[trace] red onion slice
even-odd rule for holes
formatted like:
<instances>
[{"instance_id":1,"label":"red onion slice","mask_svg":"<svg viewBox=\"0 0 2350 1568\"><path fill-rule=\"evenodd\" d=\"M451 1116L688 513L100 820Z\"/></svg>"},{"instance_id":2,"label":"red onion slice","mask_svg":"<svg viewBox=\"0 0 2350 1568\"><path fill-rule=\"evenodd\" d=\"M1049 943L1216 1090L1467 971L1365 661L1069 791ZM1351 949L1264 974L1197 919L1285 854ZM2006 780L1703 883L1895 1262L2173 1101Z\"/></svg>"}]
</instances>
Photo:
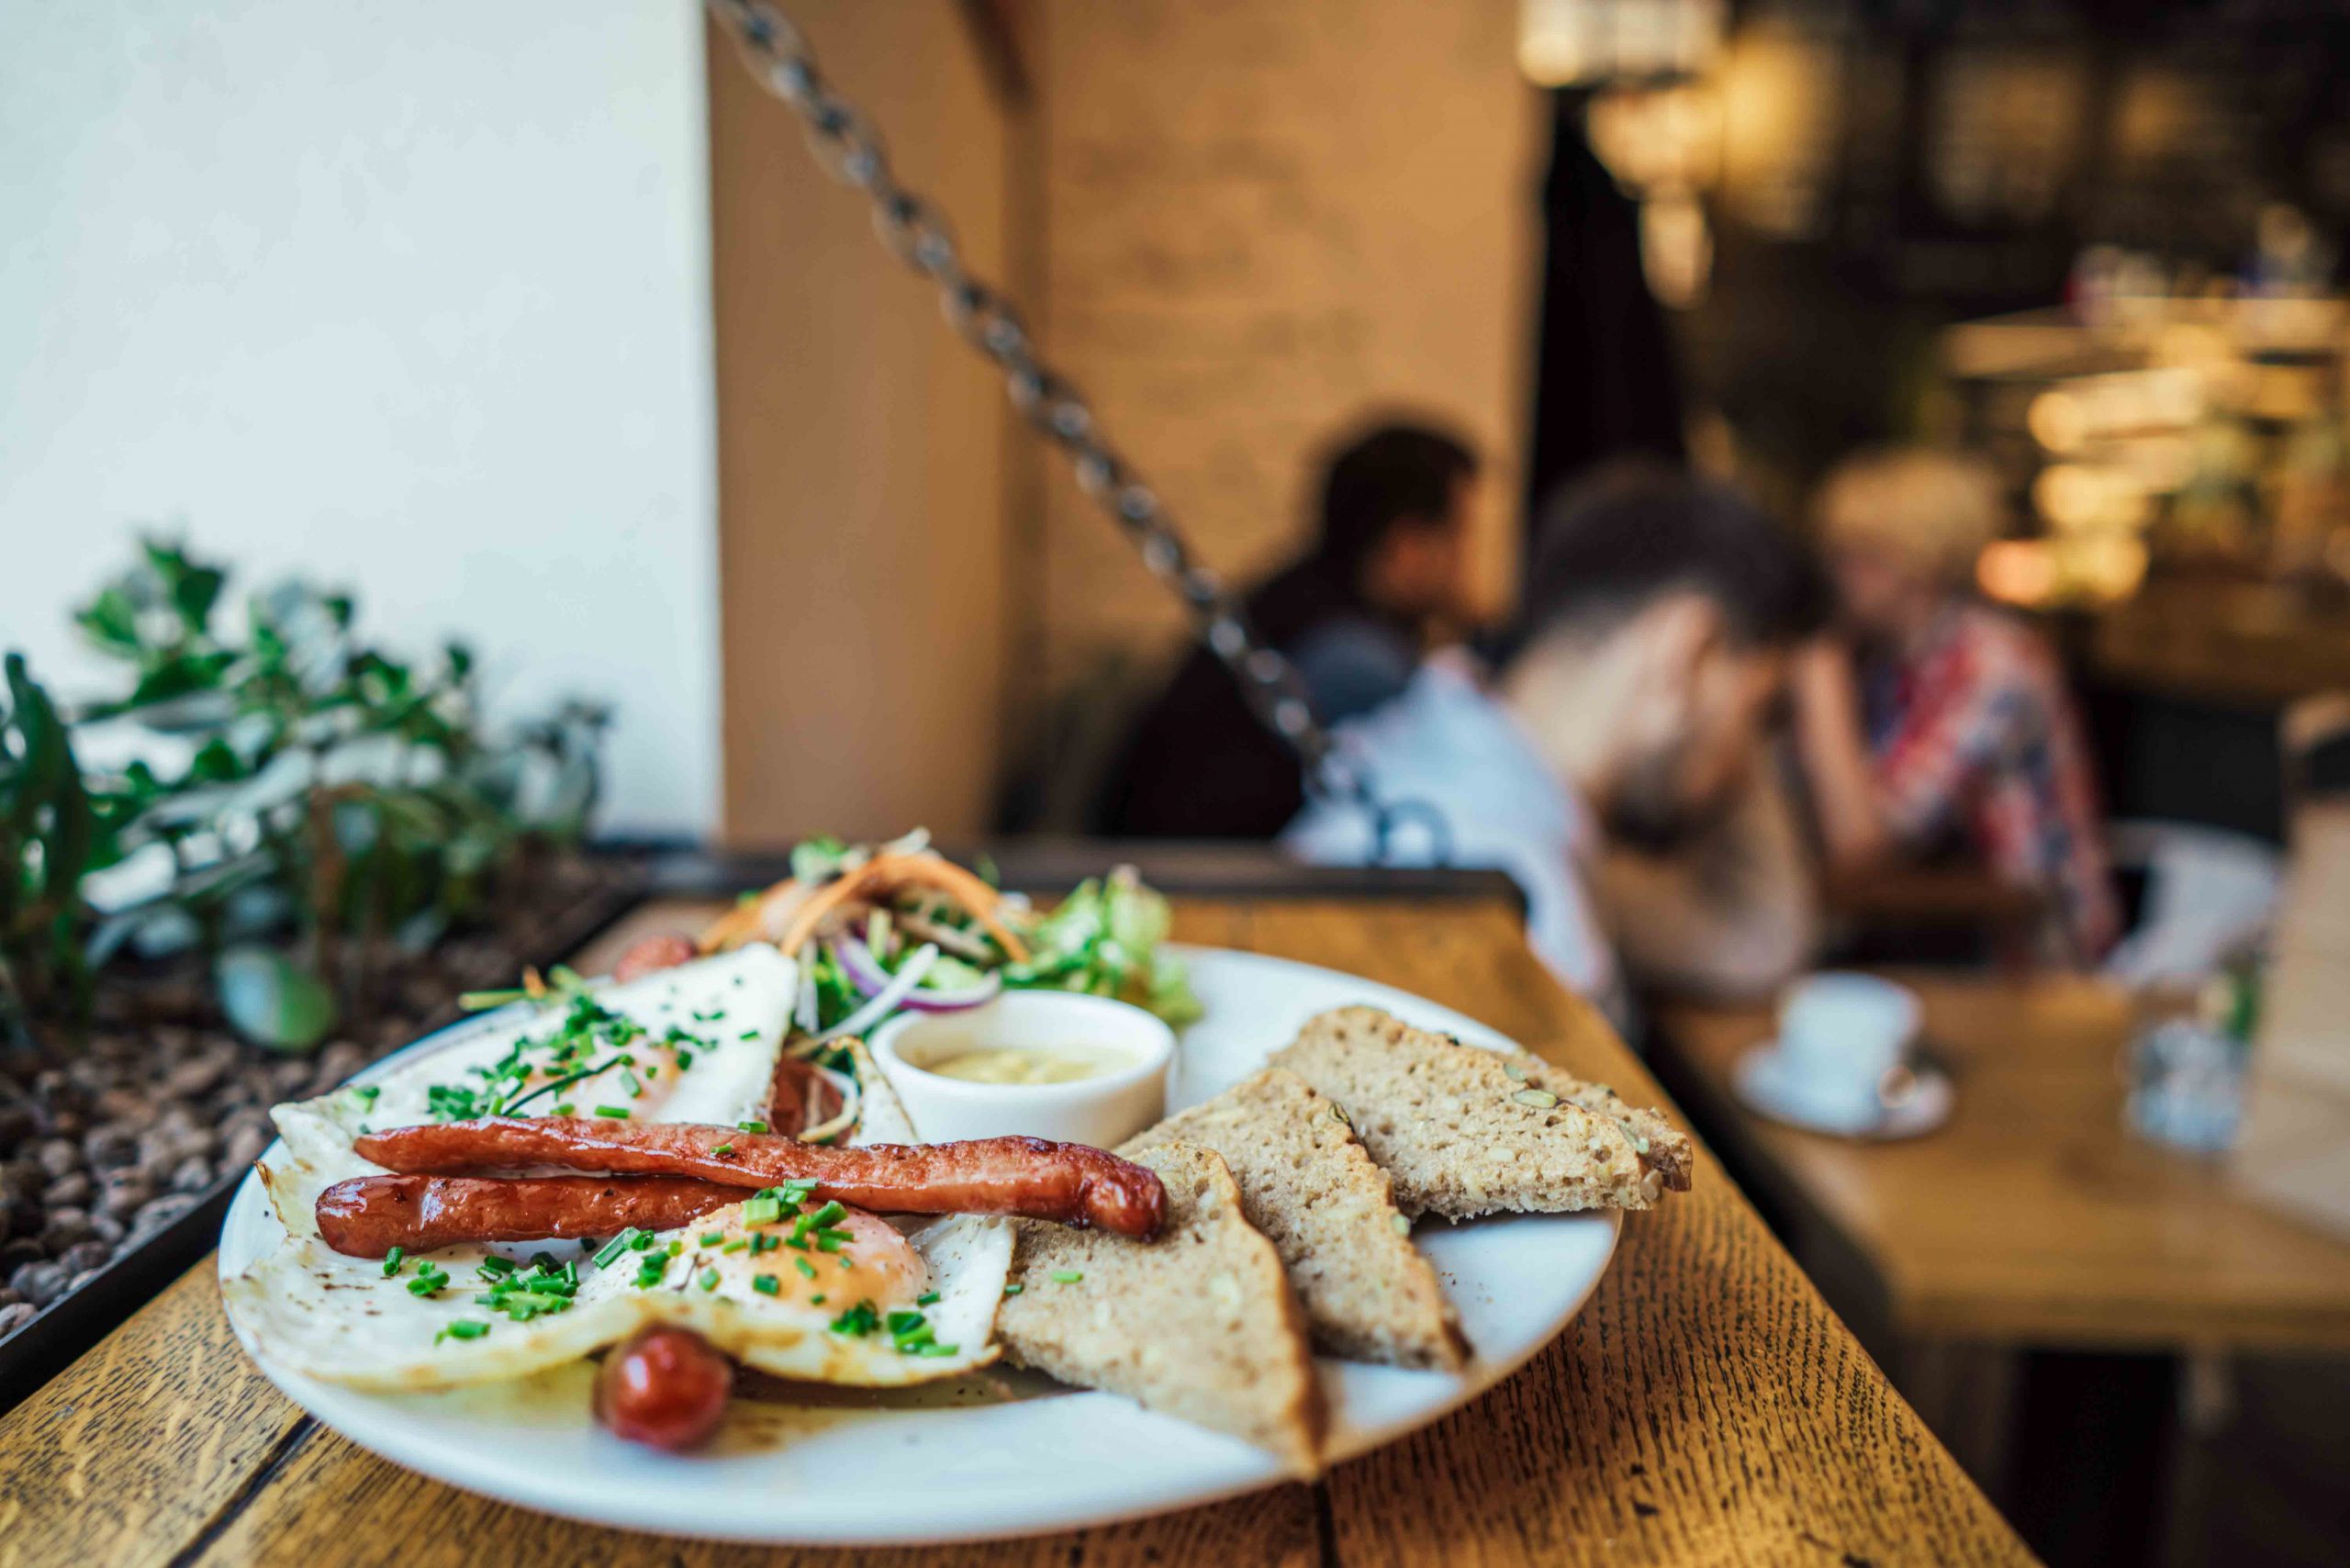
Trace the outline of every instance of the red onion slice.
<instances>
[{"instance_id":1,"label":"red onion slice","mask_svg":"<svg viewBox=\"0 0 2350 1568\"><path fill-rule=\"evenodd\" d=\"M978 984L955 989L913 988L905 991L900 1002L908 1010L938 1013L964 1010L983 1004L999 994L1003 986L999 973L990 970ZM892 976L862 941L853 935L843 935L833 948L845 976L867 997L878 996L903 975Z\"/></svg>"}]
</instances>

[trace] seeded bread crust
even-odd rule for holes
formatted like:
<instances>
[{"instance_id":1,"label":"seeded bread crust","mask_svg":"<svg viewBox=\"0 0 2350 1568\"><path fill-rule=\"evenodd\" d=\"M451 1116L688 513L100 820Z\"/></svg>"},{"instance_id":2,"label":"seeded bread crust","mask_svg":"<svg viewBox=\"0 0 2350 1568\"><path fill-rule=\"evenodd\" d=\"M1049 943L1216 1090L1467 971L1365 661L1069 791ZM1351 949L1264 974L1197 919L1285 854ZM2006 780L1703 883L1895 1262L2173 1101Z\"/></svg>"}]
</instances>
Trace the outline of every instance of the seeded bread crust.
<instances>
[{"instance_id":1,"label":"seeded bread crust","mask_svg":"<svg viewBox=\"0 0 2350 1568\"><path fill-rule=\"evenodd\" d=\"M1315 1343L1347 1359L1458 1372L1466 1364L1469 1349L1433 1269L1408 1239L1408 1223L1393 1203L1391 1178L1375 1163L1337 1108L1292 1072L1270 1068L1140 1135L1118 1151L1129 1158L1172 1142L1200 1145L1220 1155L1237 1181L1245 1215L1277 1249Z\"/></svg>"},{"instance_id":2,"label":"seeded bread crust","mask_svg":"<svg viewBox=\"0 0 2350 1568\"><path fill-rule=\"evenodd\" d=\"M1151 1243L1051 1224L1021 1220L1011 1280L1018 1289L1001 1306L996 1329L1011 1360L1068 1383L1124 1394L1148 1408L1240 1438L1273 1453L1292 1473L1305 1479L1318 1473L1326 1414L1300 1312L1272 1243L1250 1226L1231 1172L1213 1150L1178 1143L1141 1151L1133 1158L1159 1173L1168 1195L1167 1226Z\"/></svg>"},{"instance_id":3,"label":"seeded bread crust","mask_svg":"<svg viewBox=\"0 0 2350 1568\"><path fill-rule=\"evenodd\" d=\"M1688 1142L1653 1113L1633 1112L1610 1092L1544 1067L1529 1056L1506 1056L1463 1046L1450 1037L1414 1028L1381 1010L1360 1006L1337 1009L1309 1021L1296 1041L1271 1058L1346 1110L1366 1148L1393 1180L1395 1204L1407 1214L1435 1213L1457 1219L1498 1212L1570 1212L1599 1208L1645 1209L1653 1205L1666 1188L1685 1189L1689 1176Z\"/></svg>"}]
</instances>

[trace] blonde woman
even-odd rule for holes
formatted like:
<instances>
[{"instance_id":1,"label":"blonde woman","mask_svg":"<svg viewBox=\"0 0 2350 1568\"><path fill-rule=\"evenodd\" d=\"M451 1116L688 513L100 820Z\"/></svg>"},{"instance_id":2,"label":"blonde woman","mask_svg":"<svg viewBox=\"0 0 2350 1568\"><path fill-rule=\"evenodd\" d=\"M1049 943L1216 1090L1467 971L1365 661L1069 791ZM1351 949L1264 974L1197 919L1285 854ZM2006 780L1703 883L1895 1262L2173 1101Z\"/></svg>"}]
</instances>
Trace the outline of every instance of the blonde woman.
<instances>
[{"instance_id":1,"label":"blonde woman","mask_svg":"<svg viewBox=\"0 0 2350 1568\"><path fill-rule=\"evenodd\" d=\"M1846 873L1955 853L2046 898L2050 917L2041 937L2043 958L2077 964L2095 962L2116 939L2119 918L2092 772L2076 716L2053 655L2032 632L1972 596L1975 560L2005 521L1998 482L1980 463L1956 455L1916 447L1863 454L1840 465L1821 488L1815 510L1818 534L1837 585L1844 639L1826 639L1804 654L1794 678L1798 745L1830 865Z\"/></svg>"}]
</instances>

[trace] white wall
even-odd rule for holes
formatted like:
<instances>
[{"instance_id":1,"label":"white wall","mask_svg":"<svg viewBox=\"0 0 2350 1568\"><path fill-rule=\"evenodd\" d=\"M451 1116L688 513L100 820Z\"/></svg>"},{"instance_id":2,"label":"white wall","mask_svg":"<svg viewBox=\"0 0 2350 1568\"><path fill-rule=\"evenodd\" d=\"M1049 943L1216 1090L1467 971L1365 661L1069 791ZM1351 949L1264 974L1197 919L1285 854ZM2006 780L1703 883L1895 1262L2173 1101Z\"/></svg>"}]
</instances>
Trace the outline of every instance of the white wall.
<instances>
[{"instance_id":1,"label":"white wall","mask_svg":"<svg viewBox=\"0 0 2350 1568\"><path fill-rule=\"evenodd\" d=\"M93 668L65 623L65 608L124 556L140 525L169 524L260 578L294 567L354 588L366 626L417 652L445 633L472 641L501 705L530 703L575 689L618 705L607 826L703 832L716 821L719 731L705 138L700 10L691 0L609 0L554 6L424 0L361 6L307 0L0 0L0 644L24 647L69 690Z\"/></svg>"}]
</instances>

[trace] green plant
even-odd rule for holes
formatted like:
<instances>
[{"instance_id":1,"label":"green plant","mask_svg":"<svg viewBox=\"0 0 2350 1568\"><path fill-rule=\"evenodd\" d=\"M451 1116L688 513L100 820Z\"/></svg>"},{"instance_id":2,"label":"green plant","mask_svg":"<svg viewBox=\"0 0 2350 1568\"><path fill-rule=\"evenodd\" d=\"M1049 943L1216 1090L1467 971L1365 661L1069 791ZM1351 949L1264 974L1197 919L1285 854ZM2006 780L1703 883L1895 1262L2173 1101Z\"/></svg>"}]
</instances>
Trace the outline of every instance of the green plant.
<instances>
[{"instance_id":1,"label":"green plant","mask_svg":"<svg viewBox=\"0 0 2350 1568\"><path fill-rule=\"evenodd\" d=\"M242 1033L285 1049L314 1045L342 1016L365 1008L389 953L426 947L453 924L482 913L532 846L576 840L595 804L603 711L576 701L498 735L482 724L473 657L453 643L431 661L408 663L358 639L352 599L293 580L252 597L238 627L219 615L229 575L173 544L147 541L137 562L74 614L86 637L126 672L121 689L74 712L73 726L133 760L95 771L62 765L88 801L81 890L96 916L88 927L86 959L101 964L128 946L151 957L195 948L213 966L224 1010Z\"/></svg>"},{"instance_id":2,"label":"green plant","mask_svg":"<svg viewBox=\"0 0 2350 1568\"><path fill-rule=\"evenodd\" d=\"M63 1006L79 1015L88 1005L88 978L83 946L89 914L80 894L81 878L94 858L100 825L76 762L69 732L46 691L32 679L20 655L6 655L6 707L0 709L0 1020L21 1028L32 1010Z\"/></svg>"}]
</instances>

